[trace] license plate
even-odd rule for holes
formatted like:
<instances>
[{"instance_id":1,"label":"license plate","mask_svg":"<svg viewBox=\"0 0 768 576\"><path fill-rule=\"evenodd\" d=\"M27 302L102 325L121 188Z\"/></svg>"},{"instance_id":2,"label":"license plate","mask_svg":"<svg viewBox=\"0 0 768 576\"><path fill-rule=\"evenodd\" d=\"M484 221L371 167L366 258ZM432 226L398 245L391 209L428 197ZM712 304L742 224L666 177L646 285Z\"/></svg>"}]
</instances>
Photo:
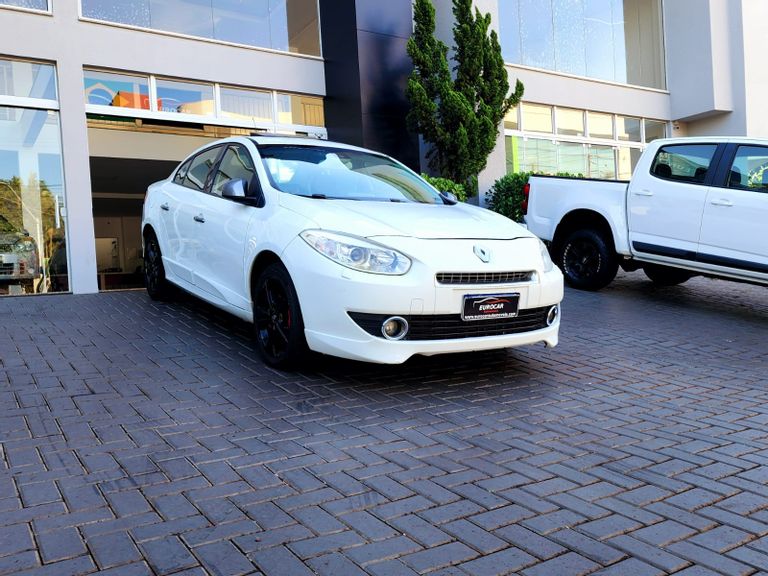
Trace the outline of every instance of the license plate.
<instances>
[{"instance_id":1,"label":"license plate","mask_svg":"<svg viewBox=\"0 0 768 576\"><path fill-rule=\"evenodd\" d=\"M464 296L462 314L462 320L467 321L506 318L517 316L520 293L511 293L513 294L477 295L470 295Z\"/></svg>"}]
</instances>

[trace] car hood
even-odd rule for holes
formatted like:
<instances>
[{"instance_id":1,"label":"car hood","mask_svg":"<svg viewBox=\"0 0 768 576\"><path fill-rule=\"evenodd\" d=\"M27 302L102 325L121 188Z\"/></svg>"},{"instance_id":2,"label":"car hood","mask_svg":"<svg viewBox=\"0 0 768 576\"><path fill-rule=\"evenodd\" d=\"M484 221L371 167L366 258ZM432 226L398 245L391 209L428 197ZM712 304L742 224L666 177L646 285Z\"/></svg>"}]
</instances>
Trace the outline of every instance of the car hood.
<instances>
[{"instance_id":1,"label":"car hood","mask_svg":"<svg viewBox=\"0 0 768 576\"><path fill-rule=\"evenodd\" d=\"M462 203L451 205L320 199L306 198L282 193L280 202L283 207L295 212L314 222L320 228L370 238L381 236L399 236L426 239L509 239L533 236L528 230L507 218L491 211Z\"/></svg>"}]
</instances>

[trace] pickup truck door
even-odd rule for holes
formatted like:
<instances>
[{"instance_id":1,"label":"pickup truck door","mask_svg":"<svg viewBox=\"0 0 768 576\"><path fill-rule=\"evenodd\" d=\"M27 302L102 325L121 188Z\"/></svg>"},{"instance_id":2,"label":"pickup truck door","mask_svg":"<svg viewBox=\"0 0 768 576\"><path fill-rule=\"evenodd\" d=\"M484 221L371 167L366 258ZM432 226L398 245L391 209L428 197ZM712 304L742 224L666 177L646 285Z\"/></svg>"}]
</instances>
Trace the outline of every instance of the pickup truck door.
<instances>
[{"instance_id":1,"label":"pickup truck door","mask_svg":"<svg viewBox=\"0 0 768 576\"><path fill-rule=\"evenodd\" d=\"M649 173L636 172L628 188L627 208L630 248L633 253L679 258L691 260L695 259L698 247L703 212L708 192L708 185L712 178L709 167L713 165L719 145L710 143L696 144L672 144L659 148L651 164Z\"/></svg>"},{"instance_id":2,"label":"pickup truck door","mask_svg":"<svg viewBox=\"0 0 768 576\"><path fill-rule=\"evenodd\" d=\"M768 273L768 236L765 232L768 219L768 147L750 144L736 145L729 145L722 160L726 170L718 170L718 183L709 189L704 210L699 243L698 259L703 262L753 272Z\"/></svg>"}]
</instances>

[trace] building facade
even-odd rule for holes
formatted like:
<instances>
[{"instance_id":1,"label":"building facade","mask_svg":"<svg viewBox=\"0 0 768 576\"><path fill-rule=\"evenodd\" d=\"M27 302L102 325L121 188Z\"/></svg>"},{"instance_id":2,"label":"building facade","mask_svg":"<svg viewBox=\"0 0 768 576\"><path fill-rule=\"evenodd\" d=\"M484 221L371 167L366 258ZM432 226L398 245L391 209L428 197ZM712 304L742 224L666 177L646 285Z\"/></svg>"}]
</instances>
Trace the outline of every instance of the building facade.
<instances>
[{"instance_id":1,"label":"building facade","mask_svg":"<svg viewBox=\"0 0 768 576\"><path fill-rule=\"evenodd\" d=\"M178 161L210 139L256 131L310 134L383 150L418 168L420 148L405 126L405 84L410 68L405 45L412 29L411 0L248 0L0 0L0 165L0 294L93 291L141 285L141 208L146 185L167 176ZM627 178L645 144L658 137L702 134L768 136L768 119L759 104L768 76L761 58L761 24L768 16L766 0L474 0L480 11L492 13L512 85L518 77L525 85L524 101L508 114L479 186L483 192L508 171L529 170L546 173L567 172L602 178ZM452 40L451 0L436 0L439 34L449 46Z\"/></svg>"}]
</instances>

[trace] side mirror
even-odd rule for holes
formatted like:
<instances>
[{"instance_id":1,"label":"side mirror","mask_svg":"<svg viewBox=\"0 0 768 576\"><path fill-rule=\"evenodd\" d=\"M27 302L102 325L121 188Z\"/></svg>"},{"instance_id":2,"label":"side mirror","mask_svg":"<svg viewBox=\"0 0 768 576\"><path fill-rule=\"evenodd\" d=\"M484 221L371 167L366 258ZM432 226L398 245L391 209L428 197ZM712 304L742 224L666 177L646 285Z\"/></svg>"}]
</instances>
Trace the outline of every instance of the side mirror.
<instances>
[{"instance_id":1,"label":"side mirror","mask_svg":"<svg viewBox=\"0 0 768 576\"><path fill-rule=\"evenodd\" d=\"M232 179L225 183L222 189L222 197L234 200L241 200L246 198L246 188L247 184L244 179Z\"/></svg>"},{"instance_id":2,"label":"side mirror","mask_svg":"<svg viewBox=\"0 0 768 576\"><path fill-rule=\"evenodd\" d=\"M450 192L440 191L440 195L446 204L453 205L458 204L458 199L454 193Z\"/></svg>"}]
</instances>

